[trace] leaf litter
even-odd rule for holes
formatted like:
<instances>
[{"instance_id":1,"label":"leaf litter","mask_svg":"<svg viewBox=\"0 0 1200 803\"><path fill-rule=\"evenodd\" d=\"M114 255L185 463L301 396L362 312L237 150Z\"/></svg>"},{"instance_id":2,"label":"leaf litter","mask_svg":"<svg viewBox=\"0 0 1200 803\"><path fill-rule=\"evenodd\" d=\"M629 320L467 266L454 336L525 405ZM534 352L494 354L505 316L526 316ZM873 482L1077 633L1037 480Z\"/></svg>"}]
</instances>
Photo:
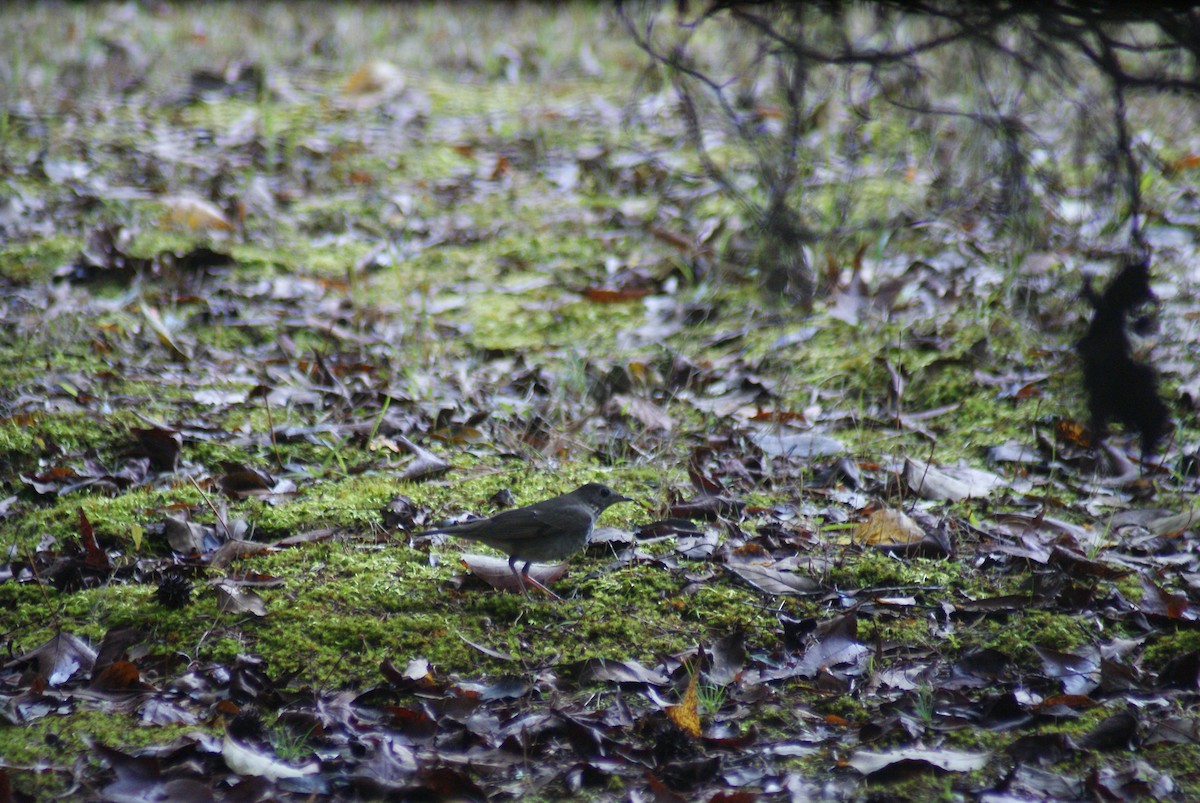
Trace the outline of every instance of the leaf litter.
<instances>
[{"instance_id":1,"label":"leaf litter","mask_svg":"<svg viewBox=\"0 0 1200 803\"><path fill-rule=\"evenodd\" d=\"M923 256L830 256L832 288L818 323L750 308L744 298L691 292L688 281L734 255L746 228L731 211L698 214L706 195L677 153L682 132L661 96L620 114L602 98L541 105L542 133L502 135L512 110L467 111L435 77L361 55L332 78L244 62L179 75L157 96L119 66L140 47L116 38L100 57L107 89L61 86L57 125L86 125L90 103L140 108L132 146L98 123L93 137L58 129L80 158L9 154L7 237L70 236L75 247L43 279L6 283L0 318L45 370L6 373L2 412L11 430L36 430L26 449L5 452L12 523L0 577L23 609L34 610L33 588L55 600L53 629L12 618L0 681L3 718L13 729L95 710L174 733L143 745L80 743L88 768L56 773L107 799L557 796L624 789L630 799L855 798L914 774L951 773L959 793L1053 797L1167 795L1194 770L1125 752L1195 742L1197 580L1194 429L1181 427L1156 462L1142 459L1128 438L1098 451L1061 409L1083 416L1064 366L1088 310L1060 292L1016 325L1041 327L1014 343L983 327L964 342L957 305L993 305L998 279L973 257L999 251L985 230L953 225L926 229ZM378 549L379 531L419 532L433 520L424 492L509 466L545 473L586 461L652 471L627 477L656 501L647 521L594 538L589 576L570 567L541 567L543 582L579 587L544 640L582 641L584 649L533 659L501 636L539 617L496 609L481 635L459 636L476 659L447 666L417 655L330 677L274 668L256 652L255 623L294 608L302 580L244 568L284 549L340 564L343 551ZM585 632L630 612L584 609L589 587L640 569L673 586L652 601L688 613L669 623L691 647L663 651L650 626L605 655L588 655ZM343 479L375 476L405 485L368 514L326 528L319 513L261 537L253 522ZM1162 297L1164 375L1186 396L1195 377L1195 316L1186 279L1171 276ZM454 68L499 94L524 80L552 81L534 52L498 48L489 67L464 54ZM960 400L920 392L941 382L1016 415L1025 429L993 433L964 416ZM597 146L544 138L554 122L613 129L628 114L643 139ZM73 596L100 589L133 596L141 616L82 618L62 610ZM834 343L826 358L864 384L798 380L789 361ZM439 603L496 594L468 577L412 576L405 582L440 583ZM100 499L137 505L146 547L104 519ZM761 615L748 634L736 634L712 595L730 595ZM1032 644L1010 633L1030 613L1081 622L1074 632L1049 623ZM482 297L495 318L521 318L520 332L490 336L470 313ZM1003 735L1004 750L960 750L950 736L975 729ZM247 120L219 120L213 104L241 96L264 104ZM439 149L428 176L408 174L401 145ZM503 560L468 558L472 575L499 586L512 576ZM1090 266L1067 249L1037 261L1018 281L1037 283L1041 264ZM510 225L535 246L471 254L468 249L503 239ZM607 260L568 245L579 231L606 244ZM100 435L85 441L54 425L76 415ZM203 633L191 655L167 645L189 626ZM322 117L312 106L322 79L339 109ZM583 321L608 331L578 344L566 323ZM966 455L941 452L959 430L974 430ZM271 133L294 109L321 121ZM516 198L513 220L496 218L496 198ZM42 523L61 497L69 525ZM23 785L27 771L8 763L3 779ZM437 547L413 542L412 550L436 564ZM334 247L331 271L311 243ZM377 239L369 252L335 248Z\"/></svg>"}]
</instances>

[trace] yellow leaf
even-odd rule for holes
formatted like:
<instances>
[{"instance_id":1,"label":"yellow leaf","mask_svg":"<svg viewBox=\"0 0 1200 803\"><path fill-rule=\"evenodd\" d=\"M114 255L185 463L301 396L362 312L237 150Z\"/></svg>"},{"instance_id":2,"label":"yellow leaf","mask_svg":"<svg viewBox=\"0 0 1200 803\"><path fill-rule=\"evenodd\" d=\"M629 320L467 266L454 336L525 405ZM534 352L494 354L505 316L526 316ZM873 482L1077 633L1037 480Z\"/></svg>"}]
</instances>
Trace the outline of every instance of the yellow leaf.
<instances>
[{"instance_id":1,"label":"yellow leaf","mask_svg":"<svg viewBox=\"0 0 1200 803\"><path fill-rule=\"evenodd\" d=\"M899 510L883 509L874 512L867 521L860 524L856 532L855 541L861 544L880 546L910 545L919 544L926 536L921 527L908 516Z\"/></svg>"},{"instance_id":2,"label":"yellow leaf","mask_svg":"<svg viewBox=\"0 0 1200 803\"><path fill-rule=\"evenodd\" d=\"M699 677L699 672L698 668L692 675L681 703L667 708L666 713L669 719L678 727L693 738L701 738L701 726L698 707L697 685Z\"/></svg>"},{"instance_id":3,"label":"yellow leaf","mask_svg":"<svg viewBox=\"0 0 1200 803\"><path fill-rule=\"evenodd\" d=\"M155 334L162 345L167 348L172 358L178 361L186 362L191 359L191 354L175 340L165 323L156 309L142 302L139 306L151 329Z\"/></svg>"},{"instance_id":4,"label":"yellow leaf","mask_svg":"<svg viewBox=\"0 0 1200 803\"><path fill-rule=\"evenodd\" d=\"M209 202L199 198L187 196L165 200L167 210L162 219L162 225L184 228L193 231L214 230L229 231L233 229L233 225L219 208Z\"/></svg>"},{"instance_id":5,"label":"yellow leaf","mask_svg":"<svg viewBox=\"0 0 1200 803\"><path fill-rule=\"evenodd\" d=\"M404 84L403 74L396 66L386 61L376 60L362 65L347 79L343 87L343 95L359 97L377 93L398 91Z\"/></svg>"}]
</instances>

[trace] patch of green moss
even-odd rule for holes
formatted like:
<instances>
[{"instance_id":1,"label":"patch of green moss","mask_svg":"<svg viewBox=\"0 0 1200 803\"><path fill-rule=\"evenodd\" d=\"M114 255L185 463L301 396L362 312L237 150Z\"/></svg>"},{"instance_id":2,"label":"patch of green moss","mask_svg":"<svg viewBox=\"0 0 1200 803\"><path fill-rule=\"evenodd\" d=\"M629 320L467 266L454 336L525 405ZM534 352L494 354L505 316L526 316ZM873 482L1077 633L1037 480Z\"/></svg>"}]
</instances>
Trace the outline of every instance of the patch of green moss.
<instances>
[{"instance_id":1,"label":"patch of green moss","mask_svg":"<svg viewBox=\"0 0 1200 803\"><path fill-rule=\"evenodd\" d=\"M25 723L18 727L0 728L0 753L4 758L12 791L20 795L28 795L35 799L49 799L77 788L73 782L73 759L82 756L96 769L100 761L91 745L99 744L125 751L132 751L145 746L167 743L190 732L207 729L202 725L146 725L132 715L115 710L87 709L77 705L72 714L41 717Z\"/></svg>"},{"instance_id":2,"label":"patch of green moss","mask_svg":"<svg viewBox=\"0 0 1200 803\"><path fill-rule=\"evenodd\" d=\"M684 208L633 176L641 167L581 172L579 187L563 191L539 169L548 160L572 159L584 142L624 155L679 148L672 131L592 129L590 99L624 104L641 57L627 39L595 35L595 8L504 6L504 21L530 28L516 61L501 49L470 52L429 43L479 41L496 30L486 14L448 15L438 6L414 5L399 16L386 8L356 7L352 37L326 36L311 72L298 65L297 96L227 97L141 110L131 101L95 117L85 137L57 128L45 143L15 130L5 153L89 154L89 169L116 187L135 182L165 196L206 186L215 177L199 165L216 156L198 132L250 131L215 176L238 198L256 178L266 177L282 214L249 214L244 239L162 228L162 203L105 198L69 221L55 238L0 247L6 278L38 282L79 251L89 226L118 220L133 233L132 253L185 252L203 241L234 254L239 266L219 276L221 300L254 308L260 279L321 276L324 292L257 326L217 326L172 286L108 284L64 288L80 310L0 349L3 398L45 397L67 409L0 421L0 462L20 500L11 510L0 543L26 553L45 537L75 538L80 505L125 572L138 557L164 555L164 543L135 543L135 532L181 506L212 522L211 503L248 520L261 543L327 526L342 528L334 539L244 558L198 579L256 571L283 584L257 590L268 606L265 618L219 612L213 590L199 583L194 604L178 612L157 605L151 585L116 580L73 594L16 583L0 584L0 631L20 634L18 648L34 647L58 627L97 640L116 626L143 629L161 654L225 662L246 651L263 655L277 678L292 675L317 688L374 685L380 662L423 656L447 674L523 673L597 656L653 662L735 631L754 649L774 649L779 639L775 609L814 619L833 615L822 599L772 599L717 574L699 584L651 559L623 567L596 551L576 557L555 587L567 602L494 591L463 575L458 540L414 551L403 534L381 534L378 511L394 493L405 493L437 518L467 511L488 515L494 493L508 487L522 505L601 479L648 505L612 508L601 523L631 526L663 514L669 491L688 491L687 458L708 433L743 428L742 412L722 418L655 384L677 428L661 437L637 433L637 448L592 462L611 432L578 428L596 373L636 358L663 366L681 355L724 377L731 368L761 375L774 393L763 405L782 410L821 409L814 426L831 428L863 462L930 453L927 435L893 428L890 366L904 375L903 411L958 405L927 423L938 462L979 462L983 448L1010 438L1026 441L1048 412L1082 413L1077 369L1044 342L1052 331L1028 323L1035 311L1057 320L1071 312L1061 293L1033 295L1021 289L1018 258L978 254L999 277L995 290L976 298L936 298L925 317L918 271L890 311L868 308L854 324L768 309L736 265L708 285L684 256L657 248L641 224L731 219L737 208L717 193L696 193ZM1034 661L1033 644L1068 650L1090 635L1070 617L1034 610L955 621L934 639L925 606L1016 591L1023 577L978 570L968 559L972 537L962 533L959 562L898 559L849 547L843 529L821 531L839 565L819 580L842 589L911 588L917 608L859 615L859 640L939 650L947 657L991 645L1018 661ZM432 482L398 481L406 457L365 451L360 436L318 435L319 442L269 443L272 426L371 421L378 390L411 397L414 420L455 403L427 377L473 370L491 350L514 355L551 376L552 398L536 414L573 441L569 455L482 440L528 422L499 400L472 443L412 435L454 465ZM820 245L814 263L844 272L858 254L868 263L940 255L947 245L922 227L886 228L925 200L930 186L906 173L939 138L936 129L912 129L877 110L854 131L872 146L846 168L853 181L815 182L808 164L796 199L806 211L846 221L847 231ZM35 497L15 473L89 457L117 466L140 415L212 429L183 447L187 475L219 474L225 461L280 472L298 465L296 494L284 499L229 501L179 478L112 498L88 491ZM213 351L242 356L258 381L255 350L286 334L301 355L345 355L370 365L365 404L351 409L256 404L209 408L194 403L195 381ZM612 262L657 276L688 275L675 298L713 313L642 349L617 351L617 337L646 323L646 303L604 305L582 300L576 291L605 281ZM405 126L402 142L378 145L396 104L357 110L340 102L344 77L368 54L400 63L412 93L430 97L432 124ZM763 482L736 487L737 498L769 509L780 502L830 504L804 487L817 469L767 461ZM205 59L220 64L264 51L237 15L202 6L188 12L208 34ZM83 63L106 58L112 17L99 7L34 8L42 26L77 29ZM68 63L49 37L31 37L16 58L38 61L21 86L44 102L60 96ZM158 373L166 354L137 307L144 299L195 347L201 359ZM195 140L194 159L151 172L138 160L150 131L177 131ZM750 712L762 732L794 737L791 706L812 704L809 683L773 686L785 703ZM975 774L869 787L914 799L950 797L983 788ZM1049 371L1038 400L1006 400L974 374L1013 375L1032 366ZM137 43L152 64L194 49L193 31L164 24ZM1196 647L1183 632L1148 641L1144 660L1151 668ZM934 508L976 523L1012 502L999 496ZM864 723L874 711L871 699L816 697L822 710ZM298 325L307 304L341 304L332 327ZM963 731L943 737L949 744L1000 749L1006 736ZM180 73L158 69L140 78L154 98L175 91ZM696 156L683 152L664 180L695 187ZM396 244L396 259L355 271L367 251L384 240ZM597 53L599 75L582 77L574 66L584 39ZM719 159L745 163L749 150L729 137L712 152ZM397 337L360 348L354 338L384 321ZM74 190L41 184L21 190L63 200ZM778 337L812 325L816 333L785 350ZM800 766L805 778L829 772L828 756ZM730 225L716 244L720 254L746 234ZM97 109L99 82L88 82L80 107ZM1112 585L1133 599L1142 593L1132 576ZM1068 727L1086 730L1106 714L1097 709ZM92 723L68 717L61 727L85 732ZM653 556L671 555L671 544L642 545ZM1153 178L1146 191L1165 193L1170 183ZM439 123L456 118L461 126L445 137ZM508 170L487 175L500 153ZM1082 166L1090 180L1104 165Z\"/></svg>"},{"instance_id":3,"label":"patch of green moss","mask_svg":"<svg viewBox=\"0 0 1200 803\"><path fill-rule=\"evenodd\" d=\"M873 714L872 709L857 698L847 695L840 695L832 697L828 697L818 705L823 714L840 717L850 723L855 724L860 724L870 721Z\"/></svg>"},{"instance_id":4,"label":"patch of green moss","mask_svg":"<svg viewBox=\"0 0 1200 803\"><path fill-rule=\"evenodd\" d=\"M907 647L938 646L940 650L949 655L954 655L959 647L954 635L940 634L935 638L931 633L928 620L922 617L897 617L875 616L870 618L859 617L857 625L857 634L860 641L867 644L881 643L902 645Z\"/></svg>"},{"instance_id":5,"label":"patch of green moss","mask_svg":"<svg viewBox=\"0 0 1200 803\"><path fill-rule=\"evenodd\" d=\"M909 586L928 586L945 587L956 582L961 572L959 567L947 561L924 559L899 560L871 549L830 569L828 580L837 587L850 590L864 588L903 588Z\"/></svg>"},{"instance_id":6,"label":"patch of green moss","mask_svg":"<svg viewBox=\"0 0 1200 803\"><path fill-rule=\"evenodd\" d=\"M1200 632L1192 630L1177 630L1179 631L1165 633L1148 638L1143 653L1143 660L1148 669L1156 670L1160 669L1171 660L1200 650Z\"/></svg>"},{"instance_id":7,"label":"patch of green moss","mask_svg":"<svg viewBox=\"0 0 1200 803\"><path fill-rule=\"evenodd\" d=\"M988 618L976 625L977 637L981 645L997 650L1016 662L1036 661L1040 660L1033 650L1034 646L1067 652L1089 641L1089 635L1076 616L1059 614L1036 610L1028 610L1000 618Z\"/></svg>"},{"instance_id":8,"label":"patch of green moss","mask_svg":"<svg viewBox=\"0 0 1200 803\"><path fill-rule=\"evenodd\" d=\"M78 254L82 246L82 238L69 234L58 235L25 242L13 242L0 246L0 276L14 283L23 283L50 280L55 270L68 263Z\"/></svg>"},{"instance_id":9,"label":"patch of green moss","mask_svg":"<svg viewBox=\"0 0 1200 803\"><path fill-rule=\"evenodd\" d=\"M85 501L82 506L89 519L98 538L110 540L132 550L129 532L135 525L146 525L160 520L164 510L187 505L198 506L202 503L202 497L191 484L181 479L176 486L161 489L143 488L132 490L115 497L94 496ZM146 547L152 552L160 552L165 545L146 543Z\"/></svg>"},{"instance_id":10,"label":"patch of green moss","mask_svg":"<svg viewBox=\"0 0 1200 803\"><path fill-rule=\"evenodd\" d=\"M652 661L654 655L686 650L707 637L707 627L729 624L710 621L688 623L686 611L653 602L677 582L665 580L662 570L633 568L583 581L590 561L573 561L570 577L558 583L558 592L572 595L565 604L477 587L459 593L446 584L450 574L459 568L446 554L438 567L429 566L422 556L400 545L357 555L320 547L255 560L260 568L288 578L285 591L264 593L272 610L267 618L250 623L245 630L255 639L254 648L282 673L299 672L306 681L338 678L337 685L372 682L383 659L399 663L421 655L441 671L455 674L512 671L509 664L479 653L468 641L517 656L523 665L568 663L594 657ZM662 608L663 614L649 620L638 612L648 605ZM566 626L580 638L565 642L557 636ZM297 634L302 634L303 644L296 645Z\"/></svg>"}]
</instances>

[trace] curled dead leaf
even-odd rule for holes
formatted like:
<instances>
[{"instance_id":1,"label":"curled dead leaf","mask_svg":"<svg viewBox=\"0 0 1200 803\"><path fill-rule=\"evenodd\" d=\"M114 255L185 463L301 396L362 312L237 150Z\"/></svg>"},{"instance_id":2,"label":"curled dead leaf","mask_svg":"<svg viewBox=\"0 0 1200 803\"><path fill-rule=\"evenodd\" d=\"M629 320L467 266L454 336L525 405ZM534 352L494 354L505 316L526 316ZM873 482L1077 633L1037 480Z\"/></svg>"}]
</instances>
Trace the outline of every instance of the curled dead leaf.
<instances>
[{"instance_id":1,"label":"curled dead leaf","mask_svg":"<svg viewBox=\"0 0 1200 803\"><path fill-rule=\"evenodd\" d=\"M180 228L194 232L213 231L232 231L234 226L222 211L209 201L193 196L181 196L164 200L167 209L160 221L161 226Z\"/></svg>"},{"instance_id":2,"label":"curled dead leaf","mask_svg":"<svg viewBox=\"0 0 1200 803\"><path fill-rule=\"evenodd\" d=\"M243 744L227 734L223 741L221 754L228 768L237 774L261 777L273 780L298 778L318 772L320 767L315 760L298 767L282 762L278 757L261 752Z\"/></svg>"},{"instance_id":3,"label":"curled dead leaf","mask_svg":"<svg viewBox=\"0 0 1200 803\"><path fill-rule=\"evenodd\" d=\"M522 585L506 559L474 554L462 554L462 563L473 573L493 588L509 591L521 591ZM544 586L561 578L565 573L568 564L564 562L557 564L543 564L535 563L530 565L526 576L536 582ZM526 582L524 587L529 588L531 584Z\"/></svg>"},{"instance_id":4,"label":"curled dead leaf","mask_svg":"<svg viewBox=\"0 0 1200 803\"><path fill-rule=\"evenodd\" d=\"M973 753L962 751L942 749L918 748L914 747L883 752L877 752L861 750L855 752L847 762L850 766L864 775L870 775L901 764L927 765L949 772L971 772L982 769L986 766L990 757L989 753Z\"/></svg>"}]
</instances>

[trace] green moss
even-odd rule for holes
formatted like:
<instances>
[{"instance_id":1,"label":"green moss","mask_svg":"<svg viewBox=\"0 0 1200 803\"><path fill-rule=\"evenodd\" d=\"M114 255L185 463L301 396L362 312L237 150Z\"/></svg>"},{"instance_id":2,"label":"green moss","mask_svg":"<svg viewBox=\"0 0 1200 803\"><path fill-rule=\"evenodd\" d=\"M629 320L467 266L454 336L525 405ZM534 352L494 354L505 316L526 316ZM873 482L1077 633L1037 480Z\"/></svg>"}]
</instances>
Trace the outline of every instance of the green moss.
<instances>
[{"instance_id":1,"label":"green moss","mask_svg":"<svg viewBox=\"0 0 1200 803\"><path fill-rule=\"evenodd\" d=\"M1200 633L1192 630L1180 630L1150 637L1147 642L1143 654L1143 659L1148 669L1159 670L1171 660L1200 650Z\"/></svg>"},{"instance_id":2,"label":"green moss","mask_svg":"<svg viewBox=\"0 0 1200 803\"><path fill-rule=\"evenodd\" d=\"M132 751L145 746L168 743L193 731L207 729L202 725L147 725L134 716L114 710L96 710L78 707L70 714L41 717L16 727L0 728L0 753L4 759L13 792L39 799L47 799L77 788L72 779L72 761L83 755L94 771L99 768L99 759L92 745L99 744L125 751ZM25 769L34 767L46 768L42 770Z\"/></svg>"},{"instance_id":3,"label":"green moss","mask_svg":"<svg viewBox=\"0 0 1200 803\"><path fill-rule=\"evenodd\" d=\"M1033 610L1027 610L1001 619L989 619L980 624L977 637L983 645L997 650L1018 662L1039 660L1033 650L1034 646L1067 652L1090 641L1089 635L1076 616Z\"/></svg>"},{"instance_id":4,"label":"green moss","mask_svg":"<svg viewBox=\"0 0 1200 803\"><path fill-rule=\"evenodd\" d=\"M292 550L248 561L256 570L287 579L284 590L263 592L271 611L266 618L243 624L252 646L279 673L294 674L305 682L355 686L375 681L381 661L401 662L421 655L442 671L455 674L511 671L507 663L479 653L468 641L517 656L530 665L568 663L594 657L652 661L654 656L688 649L714 631L734 626L763 633L772 620L747 618L744 593L739 607L731 600L728 615L706 606L702 617L686 605L665 607L652 623L640 612L660 601L664 593L678 593L679 585L662 572L643 567L588 578L589 561L578 559L557 590L571 598L564 604L510 593L481 590L454 592L446 582L459 569L454 546L441 555L438 566L430 566L422 555L404 547L384 547L368 553L348 553L333 544L321 544L306 551ZM580 637L564 643L557 635L567 627Z\"/></svg>"},{"instance_id":5,"label":"green moss","mask_svg":"<svg viewBox=\"0 0 1200 803\"><path fill-rule=\"evenodd\" d=\"M33 241L10 243L0 246L0 276L15 283L46 281L50 279L55 270L72 261L82 247L82 241L79 237L63 234Z\"/></svg>"},{"instance_id":6,"label":"green moss","mask_svg":"<svg viewBox=\"0 0 1200 803\"><path fill-rule=\"evenodd\" d=\"M847 589L870 588L903 588L909 586L924 586L945 587L956 583L961 568L946 561L925 559L899 560L874 550L863 553L830 570L829 581L838 587Z\"/></svg>"},{"instance_id":7,"label":"green moss","mask_svg":"<svg viewBox=\"0 0 1200 803\"><path fill-rule=\"evenodd\" d=\"M0 544L25 560L44 538L76 539L81 506L121 573L72 594L31 583L0 583L0 627L24 651L61 629L97 641L115 626L145 631L152 655L222 663L249 652L265 658L273 678L322 689L375 686L381 662L424 656L445 676L526 673L596 657L652 663L737 631L757 658L781 651L777 613L822 620L834 615L826 599L769 598L719 573L692 583L713 564L679 559L669 543L639 545L655 559L620 565L597 551L575 557L555 587L566 603L491 590L463 575L458 540L413 550L405 533L383 533L378 510L400 492L437 519L466 511L487 515L502 488L523 505L600 479L645 503L610 509L601 523L630 527L664 515L668 501L691 493L688 460L716 434L735 433L715 448L748 468L729 493L759 509L718 525L723 533L757 532L776 505L830 508L811 549L836 564L817 580L841 591L908 589L916 606L862 605L857 634L863 643L956 656L986 646L1032 666L1035 646L1071 650L1095 638L1076 618L1043 609L935 620L929 607L1021 591L1029 576L977 566L973 532L955 532L958 560L896 559L849 544L849 508L807 487L829 465L787 466L738 443L753 403L774 411L817 413L808 423L841 439L864 465L931 454L936 462L980 464L982 449L1010 438L1031 444L1049 414L1083 415L1078 373L1065 348L1078 333L1029 322L1071 319L1074 292L1029 294L1017 256L976 254L997 281L961 297L926 298L917 265L890 311L869 305L855 324L764 307L745 265L704 265L648 237L644 225L729 223L713 244L716 264L746 247L737 207L721 194L698 191L696 155L679 151L675 130L590 125L600 102L623 105L641 72L641 56L626 38L595 35L595 7L489 6L456 16L435 5L324 10L330 34L302 65L280 61L251 29L288 12L277 8L251 26L227 9L200 6L144 29L135 10L130 27L149 63L174 65L139 77L144 84L115 106L99 74L70 97L82 109L111 109L71 128L54 112L45 138L15 126L0 144L13 165L86 154L92 176L114 187L137 185L165 197L189 191L250 200L266 185L277 214L250 203L243 235L207 235L161 227L162 202L104 197L58 221L62 234L0 245L0 273L11 282L41 282L81 250L92 227L121 222L136 256L188 251L202 242L233 254L238 265L218 274L60 287L54 298L69 312L44 320L17 304L0 355L0 397L16 411L0 422L0 477L20 499L7 512ZM843 166L853 181L820 181L809 163L795 199L808 216L846 221L814 252L814 264L844 275L852 264L943 257L948 244L929 228L888 223L937 200L905 171L923 167L940 131L911 127L878 108L843 133L872 145ZM181 508L210 523L217 508L248 521L259 543L329 527L334 535L200 572L192 606L171 612L154 601L152 584L129 581L137 560L166 555L166 544L136 534ZM149 417L189 429L181 472L110 497L91 490L37 496L16 474L94 460L114 468L130 455L129 430ZM112 15L87 6L25 9L31 30L76 30L79 48L52 48L53 36L27 36L13 84L38 107L58 109L78 64L105 61ZM248 59L289 70L301 92L144 107L140 97L171 97L194 67ZM683 278L673 298L712 313L633 350L621 344L659 322L652 302L593 304L578 291L610 281L611 268ZM826 698L806 682L771 684L777 700L749 707L745 722L776 738L794 738L799 708L869 722L880 701L849 695ZM671 433L646 432L633 416L602 427L591 394L597 375L634 360L648 365L646 391L676 422ZM331 405L197 404L196 390L286 386L291 370L323 390L323 365L355 365ZM393 424L454 465L446 475L419 483L397 479L409 457L361 448L386 396ZM368 109L341 103L344 78L368 56L401 64L411 94ZM48 731L75 752L98 724L87 713L0 730L0 755L37 760ZM731 414L700 409L706 389L669 387L664 377L677 357L694 362L734 393L759 381L771 391ZM225 500L210 484L226 463L251 465L294 480L297 491L280 499ZM206 581L229 574L261 574L267 616L221 613ZM984 776L926 777L865 790L914 799L949 797L984 788ZM611 162L563 192L541 166L575 158L583 144L604 145ZM551 395L499 396L487 376L507 359L513 371L540 370ZM931 507L935 514L980 524L1013 505L1002 495ZM1018 376L1034 366L1049 373L1033 400L1002 399L988 377ZM10 185L67 211L83 206L75 189L7 175ZM1200 644L1184 631L1150 638L1142 660L1153 669ZM902 412L954 407L923 423L924 433L893 426L892 369L905 377ZM179 365L147 325L142 303L157 310L196 357ZM188 159L143 161L145 140L166 133L194 144ZM493 39L499 14L522 56L436 45ZM962 748L1001 750L1012 736L964 730L938 736ZM352 425L295 442L270 441L272 427ZM744 165L754 154L728 137L712 154ZM16 787L44 791L68 776L23 774ZM1095 584L1137 600L1142 592L1134 576ZM428 97L430 111L402 128L392 115ZM829 755L793 764L804 778L829 773ZM912 504L901 486L879 484L875 502ZM1111 711L1099 708L1061 727L1081 734ZM313 283L311 298L271 297L295 281ZM1069 489L1052 482L1069 519L1083 521ZM585 39L600 66L595 76L576 68ZM521 438L533 422L557 439L548 447ZM202 53L178 19L194 20L207 37ZM1198 756L1179 750L1180 777L1193 772ZM783 350L777 339L812 328L813 335ZM626 163L670 150L670 165ZM820 137L830 159L841 159L838 136ZM1179 186L1154 177L1146 192L1175 193ZM50 402L46 411L24 414L29 398ZM1183 422L1179 442L1195 440L1195 422ZM146 728L148 741L167 742L172 732ZM360 270L363 257L381 242L389 247ZM227 305L247 314L238 326L222 313ZM1093 162L1079 172L1091 181L1104 167ZM111 727L143 733L118 714ZM1063 264L1048 278L1074 282ZM211 146L235 132L236 148ZM502 153L508 171L488 174Z\"/></svg>"},{"instance_id":8,"label":"green moss","mask_svg":"<svg viewBox=\"0 0 1200 803\"><path fill-rule=\"evenodd\" d=\"M872 710L861 701L848 695L840 695L835 697L830 697L821 703L820 708L824 714L840 717L850 723L856 725L869 721L872 715Z\"/></svg>"}]
</instances>

